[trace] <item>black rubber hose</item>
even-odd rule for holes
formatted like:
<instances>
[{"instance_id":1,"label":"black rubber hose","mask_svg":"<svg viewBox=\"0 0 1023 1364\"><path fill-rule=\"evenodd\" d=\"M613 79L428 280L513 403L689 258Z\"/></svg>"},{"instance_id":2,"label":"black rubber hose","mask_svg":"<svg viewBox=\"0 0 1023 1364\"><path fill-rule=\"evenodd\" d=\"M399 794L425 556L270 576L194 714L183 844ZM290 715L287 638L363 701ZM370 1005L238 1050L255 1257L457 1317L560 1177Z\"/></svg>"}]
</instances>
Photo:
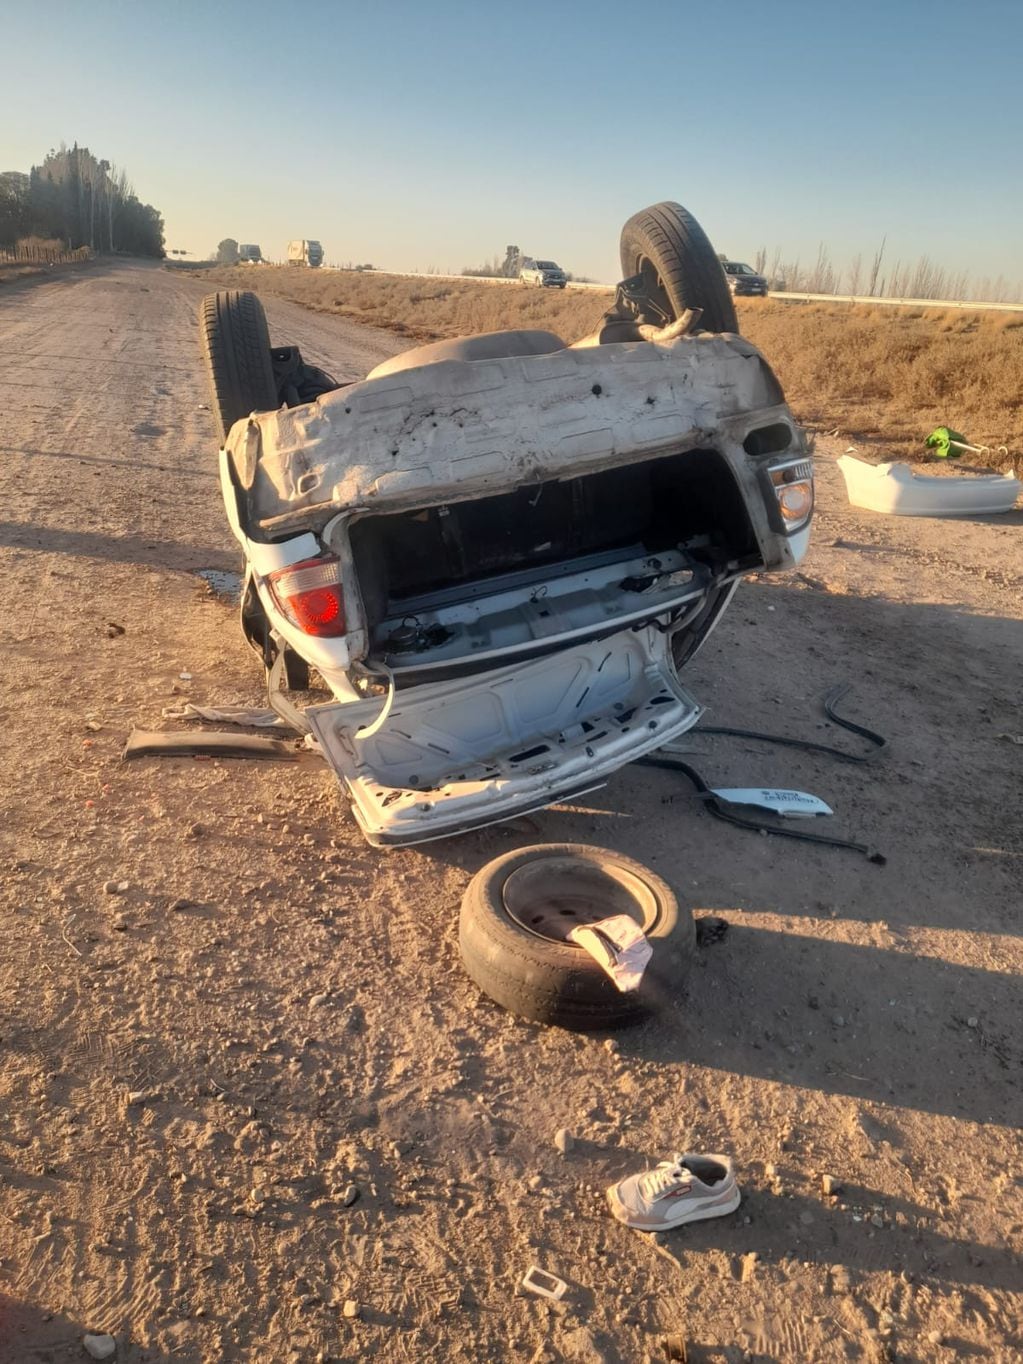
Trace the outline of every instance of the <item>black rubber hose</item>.
<instances>
[{"instance_id":1,"label":"black rubber hose","mask_svg":"<svg viewBox=\"0 0 1023 1364\"><path fill-rule=\"evenodd\" d=\"M860 852L876 865L886 865L886 856L862 843L780 826L738 814L732 805L716 796L701 775L680 758L651 756L638 759L639 764L666 770L679 771L689 779L703 798L711 814L720 820L751 831ZM884 737L865 727L844 718L837 713L836 705L849 690L849 683L842 683L830 689L823 702L825 712L834 723L862 737L872 744L876 751L859 756L830 746L793 738L731 727L698 726L691 732L741 737L824 754L852 763L870 762L889 743Z\"/></svg>"},{"instance_id":2,"label":"black rubber hose","mask_svg":"<svg viewBox=\"0 0 1023 1364\"><path fill-rule=\"evenodd\" d=\"M864 763L872 761L889 742L886 738L867 728L840 716L835 709L838 702L849 690L849 683L842 683L833 688L824 699L823 706L828 718L841 727L864 738L875 746L875 751L860 755L851 753L831 746L794 738L732 727L698 725L694 732L745 738L794 748L806 751L823 753L851 763Z\"/></svg>"},{"instance_id":3,"label":"black rubber hose","mask_svg":"<svg viewBox=\"0 0 1023 1364\"><path fill-rule=\"evenodd\" d=\"M864 844L831 836L777 826L749 817L738 814L732 805L716 796L701 775L691 766L680 759L659 758L648 756L637 760L639 764L662 769L678 771L689 778L698 792L703 796L708 809L713 816L732 825L756 832L860 852L876 865L885 865L887 860L884 855Z\"/></svg>"}]
</instances>

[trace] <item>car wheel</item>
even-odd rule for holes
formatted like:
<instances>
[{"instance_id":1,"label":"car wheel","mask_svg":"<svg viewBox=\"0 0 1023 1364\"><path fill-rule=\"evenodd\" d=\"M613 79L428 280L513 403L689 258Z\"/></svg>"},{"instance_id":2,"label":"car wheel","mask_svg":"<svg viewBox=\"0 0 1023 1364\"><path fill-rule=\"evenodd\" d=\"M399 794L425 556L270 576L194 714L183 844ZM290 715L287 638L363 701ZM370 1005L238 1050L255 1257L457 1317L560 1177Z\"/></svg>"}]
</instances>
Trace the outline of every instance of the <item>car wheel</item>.
<instances>
[{"instance_id":1,"label":"car wheel","mask_svg":"<svg viewBox=\"0 0 1023 1364\"><path fill-rule=\"evenodd\" d=\"M259 298L252 292L231 290L207 295L200 304L200 343L206 363L215 411L219 421L221 437L225 439L233 424L253 412L275 410L279 404L272 366L270 339L264 311Z\"/></svg>"},{"instance_id":2,"label":"car wheel","mask_svg":"<svg viewBox=\"0 0 1023 1364\"><path fill-rule=\"evenodd\" d=\"M534 1021L581 1030L612 1028L634 1021L652 1009L676 1006L695 953L695 923L665 882L633 859L589 845L552 844L524 848L498 857L478 872L465 891L460 911L459 942L463 963L470 977L491 998L515 1014ZM626 913L640 924L654 951L637 991L622 993L587 951L567 938L571 927Z\"/></svg>"},{"instance_id":3,"label":"car wheel","mask_svg":"<svg viewBox=\"0 0 1023 1364\"><path fill-rule=\"evenodd\" d=\"M648 294L673 318L679 318L689 307L703 310L700 325L703 330L733 332L738 330L737 317L724 272L705 233L689 212L675 202L664 202L642 210L627 221L621 232L620 253L624 277L644 276Z\"/></svg>"}]
</instances>

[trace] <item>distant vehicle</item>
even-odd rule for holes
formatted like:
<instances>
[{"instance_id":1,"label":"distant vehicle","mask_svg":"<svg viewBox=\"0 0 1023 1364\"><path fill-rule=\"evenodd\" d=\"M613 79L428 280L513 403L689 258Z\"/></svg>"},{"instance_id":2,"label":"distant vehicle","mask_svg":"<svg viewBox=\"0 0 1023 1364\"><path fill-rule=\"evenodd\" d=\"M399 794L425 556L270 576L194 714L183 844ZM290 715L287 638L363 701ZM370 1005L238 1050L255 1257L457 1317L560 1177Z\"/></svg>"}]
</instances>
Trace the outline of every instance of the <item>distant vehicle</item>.
<instances>
[{"instance_id":1,"label":"distant vehicle","mask_svg":"<svg viewBox=\"0 0 1023 1364\"><path fill-rule=\"evenodd\" d=\"M289 242L288 249L288 265L318 267L322 264L323 256L323 250L319 241L303 239Z\"/></svg>"},{"instance_id":2,"label":"distant vehicle","mask_svg":"<svg viewBox=\"0 0 1023 1364\"><path fill-rule=\"evenodd\" d=\"M521 282L539 287L554 287L564 289L567 283L565 272L555 262L547 260L534 260L530 258L524 258L519 271L519 278Z\"/></svg>"},{"instance_id":3,"label":"distant vehicle","mask_svg":"<svg viewBox=\"0 0 1023 1364\"><path fill-rule=\"evenodd\" d=\"M766 278L755 271L747 264L734 261L721 261L731 293L735 296L766 296L768 292L768 283Z\"/></svg>"},{"instance_id":4,"label":"distant vehicle","mask_svg":"<svg viewBox=\"0 0 1023 1364\"><path fill-rule=\"evenodd\" d=\"M238 249L238 259L239 263L249 263L256 264L262 262L262 258L261 247L257 244L239 244Z\"/></svg>"}]
</instances>

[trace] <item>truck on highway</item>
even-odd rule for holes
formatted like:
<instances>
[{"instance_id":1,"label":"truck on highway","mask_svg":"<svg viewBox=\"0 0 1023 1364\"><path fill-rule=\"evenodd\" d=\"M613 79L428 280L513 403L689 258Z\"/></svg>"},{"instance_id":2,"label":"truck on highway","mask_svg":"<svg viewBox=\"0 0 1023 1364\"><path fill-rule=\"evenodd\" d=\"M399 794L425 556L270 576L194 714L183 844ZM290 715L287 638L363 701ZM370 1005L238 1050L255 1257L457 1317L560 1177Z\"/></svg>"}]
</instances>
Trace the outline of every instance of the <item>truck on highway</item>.
<instances>
[{"instance_id":1,"label":"truck on highway","mask_svg":"<svg viewBox=\"0 0 1023 1364\"><path fill-rule=\"evenodd\" d=\"M257 264L262 262L262 258L261 247L257 244L243 244L238 245L238 259L239 263L248 263Z\"/></svg>"},{"instance_id":2,"label":"truck on highway","mask_svg":"<svg viewBox=\"0 0 1023 1364\"><path fill-rule=\"evenodd\" d=\"M289 242L288 249L288 265L318 267L322 264L323 256L323 250L319 241L303 239Z\"/></svg>"}]
</instances>

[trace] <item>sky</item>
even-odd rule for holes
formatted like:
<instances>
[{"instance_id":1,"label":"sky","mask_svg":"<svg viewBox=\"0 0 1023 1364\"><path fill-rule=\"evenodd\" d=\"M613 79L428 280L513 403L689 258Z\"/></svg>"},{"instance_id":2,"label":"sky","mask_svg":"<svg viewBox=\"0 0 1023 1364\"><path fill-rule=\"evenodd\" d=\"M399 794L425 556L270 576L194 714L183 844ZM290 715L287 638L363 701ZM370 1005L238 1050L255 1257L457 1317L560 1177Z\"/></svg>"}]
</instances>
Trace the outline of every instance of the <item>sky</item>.
<instances>
[{"instance_id":1,"label":"sky","mask_svg":"<svg viewBox=\"0 0 1023 1364\"><path fill-rule=\"evenodd\" d=\"M502 254L509 243L596 280L618 279L617 234L630 214L661 199L679 200L699 219L718 251L749 261L760 247L808 265L822 242L840 266L860 251L868 261L886 236L886 260L929 258L952 271L1023 281L1023 104L1018 97L1023 8L1016 0L775 1L630 0L491 0L303 0L299 3L222 0L47 0L45 27L24 0L0 0L0 170L26 170L62 141L81 145L127 169L139 195L165 216L168 247L205 257L222 237L260 244L266 257L282 258L292 237L321 239L328 262L451 272Z\"/></svg>"}]
</instances>

